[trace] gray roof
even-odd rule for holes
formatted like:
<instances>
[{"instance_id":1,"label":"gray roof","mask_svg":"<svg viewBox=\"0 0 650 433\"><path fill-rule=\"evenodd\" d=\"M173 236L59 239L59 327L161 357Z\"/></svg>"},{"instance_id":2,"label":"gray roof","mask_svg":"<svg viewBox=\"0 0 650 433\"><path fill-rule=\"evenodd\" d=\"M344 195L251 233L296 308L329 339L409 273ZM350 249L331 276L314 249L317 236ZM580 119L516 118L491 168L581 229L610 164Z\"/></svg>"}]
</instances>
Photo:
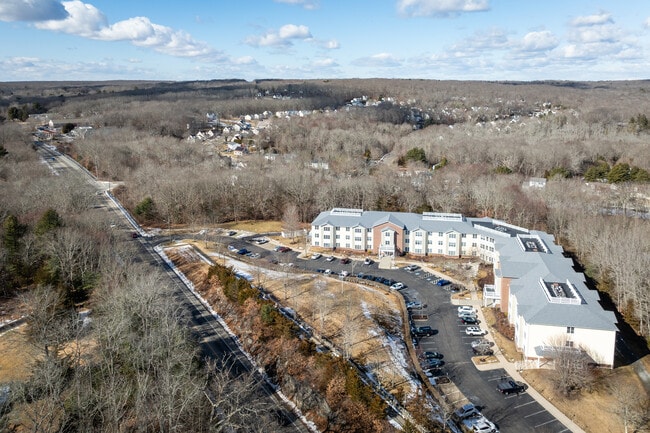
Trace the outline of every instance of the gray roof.
<instances>
[{"instance_id":1,"label":"gray roof","mask_svg":"<svg viewBox=\"0 0 650 433\"><path fill-rule=\"evenodd\" d=\"M488 218L468 218L444 220L424 218L421 214L397 212L367 211L360 211L356 214L344 214L327 211L321 212L311 225L330 225L338 227L351 227L358 226L369 228L388 222L410 231L420 229L430 232L445 232L454 231L467 234L483 234L494 238L495 248L499 255L500 269L495 269L497 276L512 278L509 291L517 298L518 314L522 315L527 323L562 327L567 326L603 330L616 331L616 319L614 313L603 309L597 292L586 287L584 274L574 271L572 259L564 257L562 247L555 244L553 235L539 231L531 231ZM547 283L569 281L580 295L581 301L578 305L554 303L549 301L544 290L540 284L540 278ZM548 250L544 251L524 251L516 235L538 238Z\"/></svg>"}]
</instances>

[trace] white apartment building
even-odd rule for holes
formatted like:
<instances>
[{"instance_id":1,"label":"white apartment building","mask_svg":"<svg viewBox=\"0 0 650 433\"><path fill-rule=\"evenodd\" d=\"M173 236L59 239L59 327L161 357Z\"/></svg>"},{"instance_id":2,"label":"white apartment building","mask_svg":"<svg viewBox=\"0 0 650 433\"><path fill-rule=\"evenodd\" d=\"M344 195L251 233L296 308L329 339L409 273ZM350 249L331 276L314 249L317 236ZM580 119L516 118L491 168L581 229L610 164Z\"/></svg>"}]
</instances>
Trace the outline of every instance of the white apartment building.
<instances>
[{"instance_id":1,"label":"white apartment building","mask_svg":"<svg viewBox=\"0 0 650 433\"><path fill-rule=\"evenodd\" d=\"M583 274L574 271L572 259L564 257L562 248L554 243L554 237L544 232L534 231L489 218L466 218L460 214L431 212L420 214L335 208L320 213L311 225L310 240L313 248L361 252L383 256L409 255L420 256L476 257L493 265L495 284L484 288L484 300L504 312L515 329L515 344L526 359L540 360L552 357L553 349L568 347L584 350L597 364L613 366L617 326L614 312L602 310L598 293L587 288Z\"/></svg>"}]
</instances>

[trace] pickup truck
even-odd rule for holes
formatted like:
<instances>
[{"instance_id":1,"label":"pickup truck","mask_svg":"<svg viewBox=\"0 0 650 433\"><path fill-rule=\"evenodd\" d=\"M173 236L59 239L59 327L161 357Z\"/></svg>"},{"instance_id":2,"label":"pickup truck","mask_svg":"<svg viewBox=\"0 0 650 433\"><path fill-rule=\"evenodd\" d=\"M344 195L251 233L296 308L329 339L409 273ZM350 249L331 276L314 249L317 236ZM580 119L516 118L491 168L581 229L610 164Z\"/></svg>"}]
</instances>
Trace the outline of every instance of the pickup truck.
<instances>
[{"instance_id":1,"label":"pickup truck","mask_svg":"<svg viewBox=\"0 0 650 433\"><path fill-rule=\"evenodd\" d=\"M509 380L504 380L497 384L497 390L503 394L508 395L514 393L518 394L526 391L528 387L526 384L512 380L513 379L507 379Z\"/></svg>"}]
</instances>

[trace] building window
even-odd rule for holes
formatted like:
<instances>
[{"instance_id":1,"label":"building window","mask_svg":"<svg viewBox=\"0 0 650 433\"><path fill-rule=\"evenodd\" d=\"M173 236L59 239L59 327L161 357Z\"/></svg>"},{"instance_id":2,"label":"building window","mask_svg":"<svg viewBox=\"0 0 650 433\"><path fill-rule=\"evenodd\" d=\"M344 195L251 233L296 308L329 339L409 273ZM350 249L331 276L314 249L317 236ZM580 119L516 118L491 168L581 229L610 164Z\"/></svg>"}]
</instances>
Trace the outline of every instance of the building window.
<instances>
[{"instance_id":1,"label":"building window","mask_svg":"<svg viewBox=\"0 0 650 433\"><path fill-rule=\"evenodd\" d=\"M315 233L314 236L316 238L320 237L319 236L319 233Z\"/></svg>"},{"instance_id":2,"label":"building window","mask_svg":"<svg viewBox=\"0 0 650 433\"><path fill-rule=\"evenodd\" d=\"M391 236L391 233L387 231L388 232L385 232L384 236L387 238Z\"/></svg>"},{"instance_id":3,"label":"building window","mask_svg":"<svg viewBox=\"0 0 650 433\"><path fill-rule=\"evenodd\" d=\"M422 245L422 241L420 240L415 240L415 245Z\"/></svg>"},{"instance_id":4,"label":"building window","mask_svg":"<svg viewBox=\"0 0 650 433\"><path fill-rule=\"evenodd\" d=\"M346 231L350 231L350 227L346 227Z\"/></svg>"},{"instance_id":5,"label":"building window","mask_svg":"<svg viewBox=\"0 0 650 433\"><path fill-rule=\"evenodd\" d=\"M346 235L345 238L346 240L350 240L350 235Z\"/></svg>"},{"instance_id":6,"label":"building window","mask_svg":"<svg viewBox=\"0 0 650 433\"><path fill-rule=\"evenodd\" d=\"M336 234L335 237L336 239L340 239L340 235L338 234Z\"/></svg>"},{"instance_id":7,"label":"building window","mask_svg":"<svg viewBox=\"0 0 650 433\"><path fill-rule=\"evenodd\" d=\"M442 249L438 249L438 254L443 254L443 250Z\"/></svg>"},{"instance_id":8,"label":"building window","mask_svg":"<svg viewBox=\"0 0 650 433\"><path fill-rule=\"evenodd\" d=\"M410 231L409 233L409 230L404 230L404 235L409 235Z\"/></svg>"},{"instance_id":9,"label":"building window","mask_svg":"<svg viewBox=\"0 0 650 433\"><path fill-rule=\"evenodd\" d=\"M477 247L477 243L475 242L473 242L472 245L472 247L476 248Z\"/></svg>"},{"instance_id":10,"label":"building window","mask_svg":"<svg viewBox=\"0 0 650 433\"><path fill-rule=\"evenodd\" d=\"M373 232L372 231L372 228L368 228L367 231L369 233Z\"/></svg>"},{"instance_id":11,"label":"building window","mask_svg":"<svg viewBox=\"0 0 650 433\"><path fill-rule=\"evenodd\" d=\"M391 242L388 240L386 240L385 243L385 245L391 245Z\"/></svg>"},{"instance_id":12,"label":"building window","mask_svg":"<svg viewBox=\"0 0 650 433\"><path fill-rule=\"evenodd\" d=\"M324 234L323 238L326 239L330 240L328 239L330 239L330 235L328 234Z\"/></svg>"},{"instance_id":13,"label":"building window","mask_svg":"<svg viewBox=\"0 0 650 433\"><path fill-rule=\"evenodd\" d=\"M422 237L422 232L419 231L415 233L415 236L418 237Z\"/></svg>"},{"instance_id":14,"label":"building window","mask_svg":"<svg viewBox=\"0 0 650 433\"><path fill-rule=\"evenodd\" d=\"M454 248L456 247L456 243L454 242L450 242L449 245L450 248Z\"/></svg>"},{"instance_id":15,"label":"building window","mask_svg":"<svg viewBox=\"0 0 650 433\"><path fill-rule=\"evenodd\" d=\"M315 241L314 244L315 246L319 246L319 242L317 241Z\"/></svg>"},{"instance_id":16,"label":"building window","mask_svg":"<svg viewBox=\"0 0 650 433\"><path fill-rule=\"evenodd\" d=\"M409 247L405 247L404 250L405 252L409 252Z\"/></svg>"},{"instance_id":17,"label":"building window","mask_svg":"<svg viewBox=\"0 0 650 433\"><path fill-rule=\"evenodd\" d=\"M328 232L330 231L330 227L328 226L327 226L323 228L324 231L328 231Z\"/></svg>"},{"instance_id":18,"label":"building window","mask_svg":"<svg viewBox=\"0 0 650 433\"><path fill-rule=\"evenodd\" d=\"M457 237L455 233L451 233L450 235L449 233L449 238L455 239Z\"/></svg>"},{"instance_id":19,"label":"building window","mask_svg":"<svg viewBox=\"0 0 650 433\"><path fill-rule=\"evenodd\" d=\"M466 234L461 234L462 239L463 238L466 238Z\"/></svg>"},{"instance_id":20,"label":"building window","mask_svg":"<svg viewBox=\"0 0 650 433\"><path fill-rule=\"evenodd\" d=\"M565 346L569 348L573 348L574 346L574 342L572 341L566 341L565 344Z\"/></svg>"},{"instance_id":21,"label":"building window","mask_svg":"<svg viewBox=\"0 0 650 433\"><path fill-rule=\"evenodd\" d=\"M349 249L350 248L350 244L348 243L347 243L344 245L346 246L344 247Z\"/></svg>"},{"instance_id":22,"label":"building window","mask_svg":"<svg viewBox=\"0 0 650 433\"><path fill-rule=\"evenodd\" d=\"M338 230L336 231L340 230L340 227L335 227L335 230Z\"/></svg>"},{"instance_id":23,"label":"building window","mask_svg":"<svg viewBox=\"0 0 650 433\"><path fill-rule=\"evenodd\" d=\"M355 228L355 233L361 233L362 231L362 229L360 228Z\"/></svg>"},{"instance_id":24,"label":"building window","mask_svg":"<svg viewBox=\"0 0 650 433\"><path fill-rule=\"evenodd\" d=\"M438 232L438 236L441 237L444 235L443 232Z\"/></svg>"},{"instance_id":25,"label":"building window","mask_svg":"<svg viewBox=\"0 0 650 433\"><path fill-rule=\"evenodd\" d=\"M575 328L573 327L567 327L567 334L574 334Z\"/></svg>"},{"instance_id":26,"label":"building window","mask_svg":"<svg viewBox=\"0 0 650 433\"><path fill-rule=\"evenodd\" d=\"M475 239L477 239L478 235L476 234L472 234L472 238Z\"/></svg>"},{"instance_id":27,"label":"building window","mask_svg":"<svg viewBox=\"0 0 650 433\"><path fill-rule=\"evenodd\" d=\"M442 246L443 245L443 241L441 240L439 240L438 243L439 246Z\"/></svg>"},{"instance_id":28,"label":"building window","mask_svg":"<svg viewBox=\"0 0 650 433\"><path fill-rule=\"evenodd\" d=\"M362 238L360 237L356 237L354 238L355 242L359 243L357 242L361 242Z\"/></svg>"}]
</instances>

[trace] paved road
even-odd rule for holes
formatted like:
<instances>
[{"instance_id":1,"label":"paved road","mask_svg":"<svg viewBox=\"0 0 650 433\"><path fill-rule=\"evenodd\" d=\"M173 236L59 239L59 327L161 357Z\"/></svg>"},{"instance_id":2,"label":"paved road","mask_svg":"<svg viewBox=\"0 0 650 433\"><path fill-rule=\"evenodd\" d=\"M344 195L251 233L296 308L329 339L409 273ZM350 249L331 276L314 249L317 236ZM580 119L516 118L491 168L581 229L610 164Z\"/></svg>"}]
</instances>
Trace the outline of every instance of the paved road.
<instances>
[{"instance_id":1,"label":"paved road","mask_svg":"<svg viewBox=\"0 0 650 433\"><path fill-rule=\"evenodd\" d=\"M105 184L96 182L93 176L73 161L46 146L37 144L36 149L46 162L57 175L69 175L83 176L100 194L96 195L97 208L110 213L109 220L113 222L106 230L114 230L124 237L125 241L134 243L137 254L131 259L138 262L147 263L152 267L152 272L163 272L170 280L174 296L184 310L187 324L205 356L215 361L218 367L228 369L236 376L252 372L256 376L258 387L257 393L260 399L265 399L269 412L282 414L277 425L269 426L270 431L306 433L310 432L294 412L287 408L275 391L259 374L254 366L233 339L207 307L191 292L178 276L160 257L154 250L156 240L145 237L131 238L134 228L125 216L105 194L101 194L106 188Z\"/></svg>"},{"instance_id":2,"label":"paved road","mask_svg":"<svg viewBox=\"0 0 650 433\"><path fill-rule=\"evenodd\" d=\"M471 361L472 353L470 342L478 338L464 334L466 326L461 324L457 316L457 307L451 304L449 291L432 283L435 277L422 271L408 272L401 269L379 270L377 264L365 265L358 260L348 264L341 264L339 259L332 261L326 261L327 254L317 260L299 259L297 252L278 253L261 248L250 242L250 237L222 239L227 243L239 248L246 248L251 251L260 253L260 260L278 259L280 263L294 263L295 268L315 271L319 269L328 269L337 273L346 270L351 273L361 272L403 282L408 287L401 291L406 301L418 300L427 306L421 310L413 311L422 318L412 322L416 326L428 325L439 331L435 336L419 338L417 351L436 351L444 354L445 365L442 370L448 374L463 395L447 396L450 402L456 402L460 405L470 401L481 408L484 415L498 426L502 433L522 433L527 432L560 433L571 432L568 428L526 393L516 395L504 396L496 390L497 382L507 373L503 369L480 371L476 369Z\"/></svg>"}]
</instances>

